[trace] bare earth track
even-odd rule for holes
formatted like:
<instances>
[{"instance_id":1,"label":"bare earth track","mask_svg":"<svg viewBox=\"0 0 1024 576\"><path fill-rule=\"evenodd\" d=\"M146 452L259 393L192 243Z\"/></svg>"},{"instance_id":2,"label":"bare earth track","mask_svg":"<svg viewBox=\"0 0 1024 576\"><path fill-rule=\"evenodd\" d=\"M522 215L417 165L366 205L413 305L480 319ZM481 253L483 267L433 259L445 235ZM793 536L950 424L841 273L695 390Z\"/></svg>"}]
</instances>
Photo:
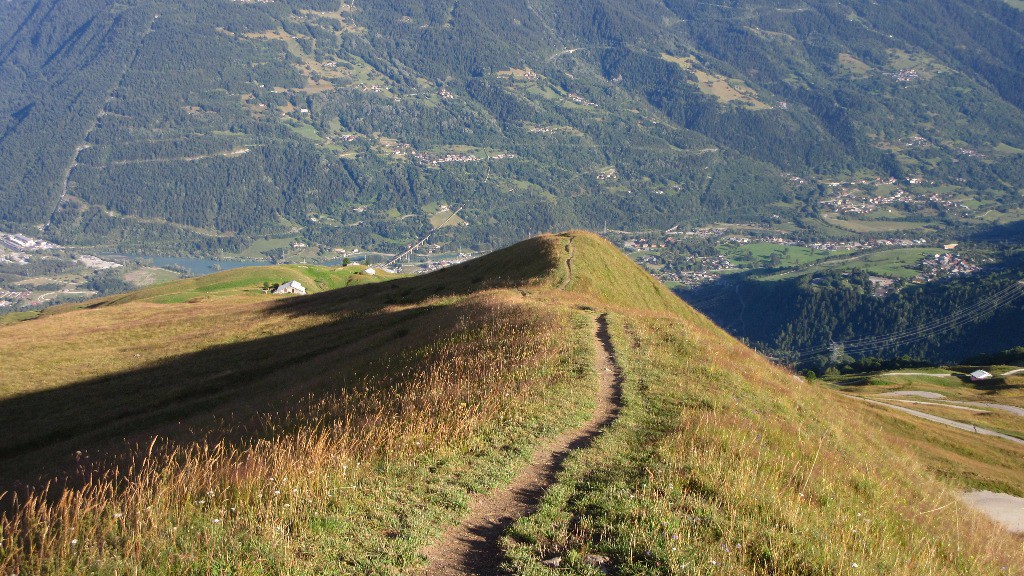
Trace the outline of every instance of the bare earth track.
<instances>
[{"instance_id":1,"label":"bare earth track","mask_svg":"<svg viewBox=\"0 0 1024 576\"><path fill-rule=\"evenodd\" d=\"M597 319L595 334L595 366L600 377L599 388L592 417L583 427L565 432L533 454L531 460L510 485L478 498L471 503L469 513L460 525L448 529L437 543L425 550L429 565L424 574L444 576L498 574L503 559L499 544L500 538L515 520L532 512L546 489L553 483L563 461L572 451L587 447L599 433L617 417L621 403L621 374L615 359L606 319L604 314Z\"/></svg>"}]
</instances>

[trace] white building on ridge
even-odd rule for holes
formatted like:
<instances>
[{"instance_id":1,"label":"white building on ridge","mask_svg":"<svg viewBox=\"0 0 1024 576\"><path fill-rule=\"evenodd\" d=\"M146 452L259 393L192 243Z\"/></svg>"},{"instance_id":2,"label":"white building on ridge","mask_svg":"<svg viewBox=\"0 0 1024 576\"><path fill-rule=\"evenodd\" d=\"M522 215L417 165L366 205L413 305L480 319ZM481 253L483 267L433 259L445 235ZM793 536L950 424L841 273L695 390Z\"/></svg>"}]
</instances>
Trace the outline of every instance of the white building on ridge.
<instances>
[{"instance_id":1,"label":"white building on ridge","mask_svg":"<svg viewBox=\"0 0 1024 576\"><path fill-rule=\"evenodd\" d=\"M306 288L297 281L293 280L280 285L277 289L273 291L273 294L295 294L306 295Z\"/></svg>"}]
</instances>

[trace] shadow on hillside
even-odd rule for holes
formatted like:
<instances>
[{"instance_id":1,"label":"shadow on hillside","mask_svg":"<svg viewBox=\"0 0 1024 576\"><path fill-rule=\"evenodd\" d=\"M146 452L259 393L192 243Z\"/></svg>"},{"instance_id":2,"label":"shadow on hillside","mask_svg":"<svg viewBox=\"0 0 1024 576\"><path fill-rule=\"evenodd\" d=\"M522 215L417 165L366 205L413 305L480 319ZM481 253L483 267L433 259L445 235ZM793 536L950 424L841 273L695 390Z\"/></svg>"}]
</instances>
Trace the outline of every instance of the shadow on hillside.
<instances>
[{"instance_id":1,"label":"shadow on hillside","mask_svg":"<svg viewBox=\"0 0 1024 576\"><path fill-rule=\"evenodd\" d=\"M126 464L137 451L134 446L148 446L153 436L160 436L167 448L197 441L211 443L223 440L243 444L289 432L283 429L270 432L257 424L259 415L290 411L305 400L312 401L338 390L346 376L360 373L406 349L426 344L456 329L457 322L480 311L469 308L433 304L431 298L463 294L490 288L520 286L551 271L549 243L530 241L511 251L499 251L478 260L426 275L284 299L268 308L270 314L323 317L323 324L289 333L217 346L121 373L0 400L0 494L7 490L21 491L55 476L65 477L64 483L76 483L92 469Z\"/></svg>"},{"instance_id":2,"label":"shadow on hillside","mask_svg":"<svg viewBox=\"0 0 1024 576\"><path fill-rule=\"evenodd\" d=\"M279 429L272 434L258 425L257 414L283 412L336 390L345 375L359 372L377 359L395 354L409 346L422 344L452 328L453 315L442 309L426 306L391 312L377 310L280 335L219 346L166 360L134 370L0 401L0 491L36 484L41 476L65 475L72 484L98 461L113 459L122 465L136 445L147 446L154 434L162 438L166 447L197 441L213 443L222 440L245 443L286 432Z\"/></svg>"},{"instance_id":3,"label":"shadow on hillside","mask_svg":"<svg viewBox=\"0 0 1024 576\"><path fill-rule=\"evenodd\" d=\"M1006 242L1017 243L1024 239L1024 221L1015 221L1009 223L991 226L990 228L975 233L970 236L971 240L979 241L1002 242Z\"/></svg>"}]
</instances>

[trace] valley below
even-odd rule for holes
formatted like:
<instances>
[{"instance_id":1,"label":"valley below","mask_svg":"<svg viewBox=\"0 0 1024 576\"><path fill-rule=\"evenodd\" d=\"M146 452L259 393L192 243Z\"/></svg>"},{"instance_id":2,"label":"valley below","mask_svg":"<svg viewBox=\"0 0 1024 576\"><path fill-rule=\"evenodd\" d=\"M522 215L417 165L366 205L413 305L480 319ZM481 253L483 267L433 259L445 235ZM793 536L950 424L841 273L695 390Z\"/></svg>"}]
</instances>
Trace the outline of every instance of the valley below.
<instances>
[{"instance_id":1,"label":"valley below","mask_svg":"<svg viewBox=\"0 0 1024 576\"><path fill-rule=\"evenodd\" d=\"M1024 0L709 2L690 0L74 0L0 1L0 576L113 575L823 575L1024 575Z\"/></svg>"}]
</instances>

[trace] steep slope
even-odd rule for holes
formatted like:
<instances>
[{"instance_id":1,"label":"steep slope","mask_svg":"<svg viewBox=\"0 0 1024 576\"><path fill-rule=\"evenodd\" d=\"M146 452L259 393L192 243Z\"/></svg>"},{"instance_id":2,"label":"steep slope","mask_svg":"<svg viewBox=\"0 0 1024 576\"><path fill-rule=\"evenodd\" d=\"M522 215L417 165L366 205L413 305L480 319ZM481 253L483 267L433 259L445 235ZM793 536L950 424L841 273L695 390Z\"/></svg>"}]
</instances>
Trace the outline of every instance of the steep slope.
<instances>
[{"instance_id":1,"label":"steep slope","mask_svg":"<svg viewBox=\"0 0 1024 576\"><path fill-rule=\"evenodd\" d=\"M893 359L903 357L935 363L956 363L972 355L1024 345L1024 335L1014 328L1024 323L1024 274L1018 257L1000 266L991 266L970 276L911 286L878 297L870 275L862 271L831 271L778 280L739 277L722 284L691 291L684 296L719 325L761 350L771 350L770 354L818 371L834 365L847 366L863 358ZM831 342L846 343L835 360L829 356Z\"/></svg>"},{"instance_id":2,"label":"steep slope","mask_svg":"<svg viewBox=\"0 0 1024 576\"><path fill-rule=\"evenodd\" d=\"M784 5L766 0L733 5L688 1L583 0L494 2L437 0L412 5L394 1L282 0L263 2L132 0L120 3L13 0L0 8L0 180L0 222L14 229L46 224L47 235L61 243L111 245L146 250L238 251L260 236L296 234L317 245L396 248L429 228L429 218L440 204L462 205L467 224L445 230L437 239L479 246L501 245L543 230L583 226L636 230L718 220L765 220L773 215L814 217L821 186L833 181L920 177L944 197L956 193L991 208L1019 208L1024 125L1023 12L1008 3L984 0L935 0L881 4L867 0L839 4L823 0ZM953 223L983 223L953 210L928 215Z\"/></svg>"},{"instance_id":3,"label":"steep slope","mask_svg":"<svg viewBox=\"0 0 1024 576\"><path fill-rule=\"evenodd\" d=\"M607 348L621 372L622 405L617 418L588 448L570 453L536 512L523 518L498 545L516 572L542 573L541 561L557 556L568 573L594 573L594 562L619 573L694 573L718 567L734 573L852 573L860 567L907 574L993 573L1022 563L1018 544L948 496L971 480L942 481L898 442L898 432L878 433L885 416L839 394L797 380L720 331L602 239L585 232L538 237L434 274L266 302L242 293L193 303L156 303L140 298L48 315L0 330L2 342L31 331L71 343L47 362L15 351L6 364L0 411L6 515L0 522L0 567L7 573L139 572L161 574L236 572L292 574L430 572L425 550L445 528L460 524L473 496L503 489L550 439L585 424L598 397L596 317L607 323ZM37 473L68 475L45 490L11 483ZM1019 471L1020 447L1007 446L1009 469ZM110 348L115 325L133 337ZM1024 494L1019 473L1000 488Z\"/></svg>"}]
</instances>

